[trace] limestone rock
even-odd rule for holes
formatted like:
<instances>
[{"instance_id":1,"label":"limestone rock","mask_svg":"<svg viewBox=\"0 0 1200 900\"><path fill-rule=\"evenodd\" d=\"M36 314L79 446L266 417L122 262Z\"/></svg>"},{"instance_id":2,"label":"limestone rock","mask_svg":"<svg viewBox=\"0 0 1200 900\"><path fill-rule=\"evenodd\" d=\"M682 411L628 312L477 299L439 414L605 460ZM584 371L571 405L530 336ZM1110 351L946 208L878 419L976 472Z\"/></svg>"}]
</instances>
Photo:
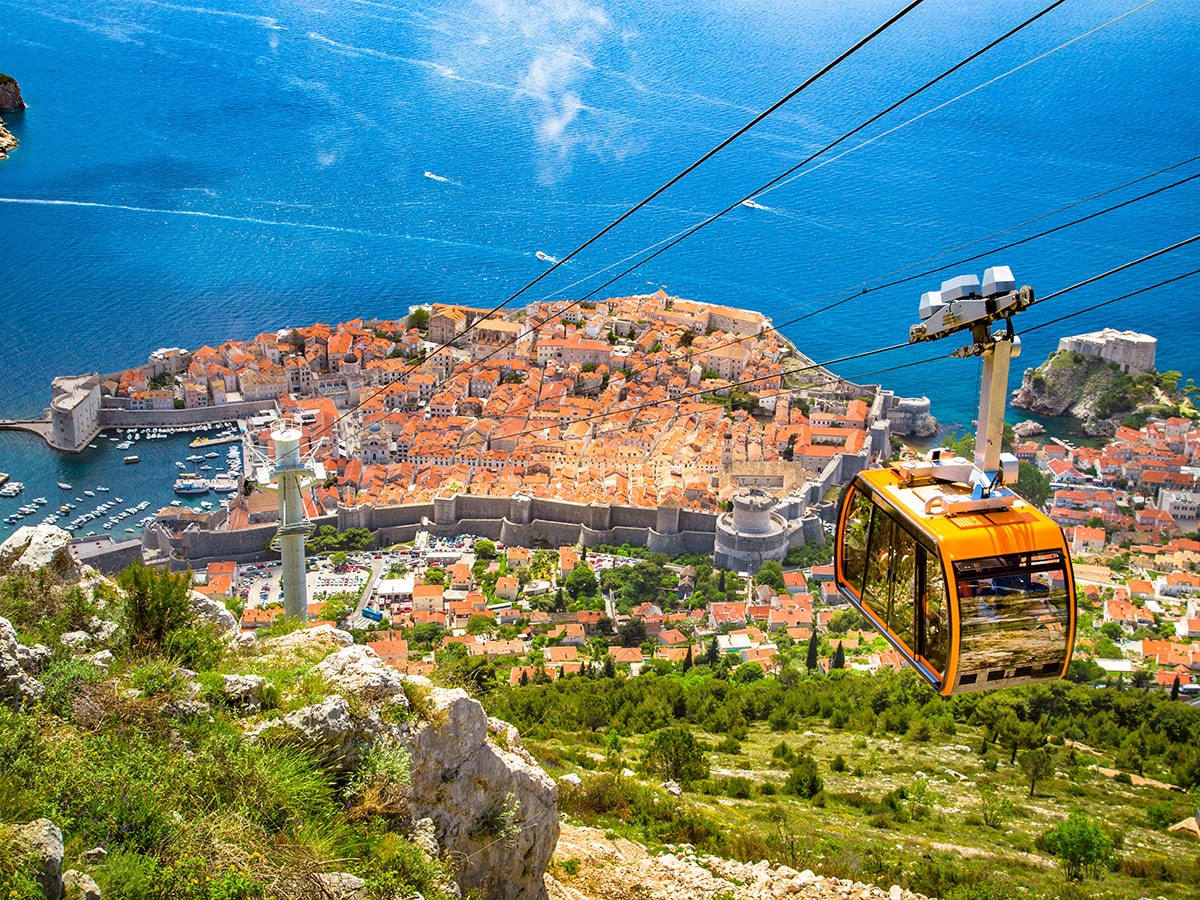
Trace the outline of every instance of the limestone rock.
<instances>
[{"instance_id":1,"label":"limestone rock","mask_svg":"<svg viewBox=\"0 0 1200 900\"><path fill-rule=\"evenodd\" d=\"M381 699L394 696L402 696L402 677L395 668L388 666L374 650L362 645L351 645L332 654L315 667L314 671L322 677L335 689L341 692L357 695L370 699Z\"/></svg>"},{"instance_id":2,"label":"limestone rock","mask_svg":"<svg viewBox=\"0 0 1200 900\"><path fill-rule=\"evenodd\" d=\"M52 652L49 647L39 644L29 647L18 644L15 651L19 663L24 670L31 674L37 674L43 666L49 662Z\"/></svg>"},{"instance_id":3,"label":"limestone rock","mask_svg":"<svg viewBox=\"0 0 1200 900\"><path fill-rule=\"evenodd\" d=\"M352 635L327 624L323 624L310 628L302 629L291 633L260 642L261 649L265 652L278 654L288 652L318 650L332 650L349 646L354 643Z\"/></svg>"},{"instance_id":4,"label":"limestone rock","mask_svg":"<svg viewBox=\"0 0 1200 900\"><path fill-rule=\"evenodd\" d=\"M192 611L200 618L215 623L219 632L223 634L232 631L237 628L238 622L224 604L201 593L193 590L190 594L190 603Z\"/></svg>"},{"instance_id":5,"label":"limestone rock","mask_svg":"<svg viewBox=\"0 0 1200 900\"><path fill-rule=\"evenodd\" d=\"M348 873L336 872L319 874L315 877L326 896L335 900L361 900L366 897L366 884L364 880Z\"/></svg>"},{"instance_id":6,"label":"limestone rock","mask_svg":"<svg viewBox=\"0 0 1200 900\"><path fill-rule=\"evenodd\" d=\"M26 108L17 82L9 76L0 75L0 113L20 111Z\"/></svg>"},{"instance_id":7,"label":"limestone rock","mask_svg":"<svg viewBox=\"0 0 1200 900\"><path fill-rule=\"evenodd\" d=\"M96 640L102 642L106 642L116 631L118 627L117 623L94 615L87 624L86 629L89 634Z\"/></svg>"},{"instance_id":8,"label":"limestone rock","mask_svg":"<svg viewBox=\"0 0 1200 900\"><path fill-rule=\"evenodd\" d=\"M64 900L102 900L102 896L99 888L95 881L87 874L71 869L63 873Z\"/></svg>"},{"instance_id":9,"label":"limestone rock","mask_svg":"<svg viewBox=\"0 0 1200 900\"><path fill-rule=\"evenodd\" d=\"M228 637L231 648L236 651L242 653L251 653L256 651L258 647L258 640L255 632L233 632Z\"/></svg>"},{"instance_id":10,"label":"limestone rock","mask_svg":"<svg viewBox=\"0 0 1200 900\"><path fill-rule=\"evenodd\" d=\"M1033 420L1025 420L1013 426L1013 430L1016 437L1024 439L1046 433L1046 428L1040 423Z\"/></svg>"},{"instance_id":11,"label":"limestone rock","mask_svg":"<svg viewBox=\"0 0 1200 900\"><path fill-rule=\"evenodd\" d=\"M103 862L107 856L107 851L103 846L98 846L81 854L80 858L84 861L92 865L97 865Z\"/></svg>"},{"instance_id":12,"label":"limestone rock","mask_svg":"<svg viewBox=\"0 0 1200 900\"><path fill-rule=\"evenodd\" d=\"M337 772L343 773L351 771L365 752L389 731L378 719L357 719L351 714L349 704L343 696L334 694L321 703L295 711L282 719L265 723L247 733L247 739L254 740L269 737L273 740L284 740L290 736L297 743L317 753L321 758L322 764Z\"/></svg>"},{"instance_id":13,"label":"limestone rock","mask_svg":"<svg viewBox=\"0 0 1200 900\"><path fill-rule=\"evenodd\" d=\"M85 631L73 631L63 633L60 637L60 643L64 646L76 650L82 650L86 648L91 639L91 635Z\"/></svg>"},{"instance_id":14,"label":"limestone rock","mask_svg":"<svg viewBox=\"0 0 1200 900\"><path fill-rule=\"evenodd\" d=\"M67 531L52 525L19 526L16 531L0 544L0 559L10 559L14 568L23 568L31 571L50 567L57 553L69 554L68 547L71 537Z\"/></svg>"},{"instance_id":15,"label":"limestone rock","mask_svg":"<svg viewBox=\"0 0 1200 900\"><path fill-rule=\"evenodd\" d=\"M114 657L111 651L107 650L103 650L96 653L90 658L93 665L102 670L107 670L112 664Z\"/></svg>"},{"instance_id":16,"label":"limestone rock","mask_svg":"<svg viewBox=\"0 0 1200 900\"><path fill-rule=\"evenodd\" d=\"M27 702L41 699L45 694L45 687L28 673L26 663L32 664L39 656L34 649L25 647L18 642L15 630L7 619L0 618L0 701L16 706Z\"/></svg>"},{"instance_id":17,"label":"limestone rock","mask_svg":"<svg viewBox=\"0 0 1200 900\"><path fill-rule=\"evenodd\" d=\"M253 710L257 710L261 708L264 690L268 683L264 677L255 675L223 675L223 688L226 701L232 705L244 707Z\"/></svg>"},{"instance_id":18,"label":"limestone rock","mask_svg":"<svg viewBox=\"0 0 1200 900\"><path fill-rule=\"evenodd\" d=\"M411 801L414 817L431 817L436 827L438 844L458 863L457 881L465 891L476 890L494 900L539 900L547 896L543 876L558 837L557 786L518 743L504 736L505 748L491 739L487 717L481 705L461 690L432 689L430 700L434 713L430 721L410 737L411 767Z\"/></svg>"},{"instance_id":19,"label":"limestone rock","mask_svg":"<svg viewBox=\"0 0 1200 900\"><path fill-rule=\"evenodd\" d=\"M572 773L568 773L559 777L559 782L574 787L578 787L582 785L582 779L578 774Z\"/></svg>"},{"instance_id":20,"label":"limestone rock","mask_svg":"<svg viewBox=\"0 0 1200 900\"><path fill-rule=\"evenodd\" d=\"M50 900L58 900L62 897L63 889L62 867L63 843L61 830L49 819L41 818L27 824L14 827L14 831L19 842L25 846L38 858L38 870L35 876L42 889L43 895Z\"/></svg>"},{"instance_id":21,"label":"limestone rock","mask_svg":"<svg viewBox=\"0 0 1200 900\"><path fill-rule=\"evenodd\" d=\"M424 817L415 821L408 836L411 841L419 847L431 858L436 859L440 853L440 848L437 841L436 827L432 819L428 817Z\"/></svg>"},{"instance_id":22,"label":"limestone rock","mask_svg":"<svg viewBox=\"0 0 1200 900\"><path fill-rule=\"evenodd\" d=\"M678 797L682 795L682 789L678 783L669 780L661 784L663 790L672 795Z\"/></svg>"}]
</instances>

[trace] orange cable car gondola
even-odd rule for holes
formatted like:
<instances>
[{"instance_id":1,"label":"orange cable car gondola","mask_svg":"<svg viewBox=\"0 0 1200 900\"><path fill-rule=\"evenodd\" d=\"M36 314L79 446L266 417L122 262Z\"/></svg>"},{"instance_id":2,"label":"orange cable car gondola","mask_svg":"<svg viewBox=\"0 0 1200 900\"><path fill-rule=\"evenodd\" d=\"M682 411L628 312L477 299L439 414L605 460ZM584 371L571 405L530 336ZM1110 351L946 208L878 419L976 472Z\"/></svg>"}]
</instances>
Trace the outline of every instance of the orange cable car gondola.
<instances>
[{"instance_id":1,"label":"orange cable car gondola","mask_svg":"<svg viewBox=\"0 0 1200 900\"><path fill-rule=\"evenodd\" d=\"M918 672L943 695L1058 679L1067 673L1075 635L1075 591L1069 551L1061 527L1002 485L1016 480L1016 457L1000 453L1009 359L1020 350L1010 327L999 335L988 334L988 325L1033 303L1030 289L1016 290L1006 266L987 270L981 290L978 278L961 277L922 297L922 324L913 327L909 341L931 340L971 327L976 343L957 354L983 356L984 374L974 463L937 449L925 459L857 473L843 494L837 525L835 575L838 589Z\"/></svg>"}]
</instances>

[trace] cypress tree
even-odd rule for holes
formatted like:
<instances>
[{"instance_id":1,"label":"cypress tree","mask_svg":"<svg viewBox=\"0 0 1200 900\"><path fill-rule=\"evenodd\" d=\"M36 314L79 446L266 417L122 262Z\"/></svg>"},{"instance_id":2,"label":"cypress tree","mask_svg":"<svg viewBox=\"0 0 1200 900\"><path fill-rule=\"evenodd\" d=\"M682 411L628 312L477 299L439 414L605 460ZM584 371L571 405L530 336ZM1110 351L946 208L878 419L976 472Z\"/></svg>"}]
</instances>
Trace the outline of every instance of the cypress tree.
<instances>
[{"instance_id":1,"label":"cypress tree","mask_svg":"<svg viewBox=\"0 0 1200 900\"><path fill-rule=\"evenodd\" d=\"M841 641L839 642L834 653L831 664L831 669L843 669L845 662L845 657Z\"/></svg>"},{"instance_id":2,"label":"cypress tree","mask_svg":"<svg viewBox=\"0 0 1200 900\"><path fill-rule=\"evenodd\" d=\"M689 644L687 648L687 652L682 664L682 671L685 672L689 671L692 667L694 663L692 646ZM1178 678L1176 680L1178 683Z\"/></svg>"},{"instance_id":3,"label":"cypress tree","mask_svg":"<svg viewBox=\"0 0 1200 900\"><path fill-rule=\"evenodd\" d=\"M818 668L818 653L819 639L815 628L810 637L807 650L806 663L806 667L810 672Z\"/></svg>"},{"instance_id":4,"label":"cypress tree","mask_svg":"<svg viewBox=\"0 0 1200 900\"><path fill-rule=\"evenodd\" d=\"M717 640L714 635L710 640L705 655L705 662L709 665L715 667L719 661L720 657Z\"/></svg>"},{"instance_id":5,"label":"cypress tree","mask_svg":"<svg viewBox=\"0 0 1200 900\"><path fill-rule=\"evenodd\" d=\"M1178 675L1176 675L1173 682L1170 698L1171 701L1176 701L1178 698L1180 686L1180 679Z\"/></svg>"}]
</instances>

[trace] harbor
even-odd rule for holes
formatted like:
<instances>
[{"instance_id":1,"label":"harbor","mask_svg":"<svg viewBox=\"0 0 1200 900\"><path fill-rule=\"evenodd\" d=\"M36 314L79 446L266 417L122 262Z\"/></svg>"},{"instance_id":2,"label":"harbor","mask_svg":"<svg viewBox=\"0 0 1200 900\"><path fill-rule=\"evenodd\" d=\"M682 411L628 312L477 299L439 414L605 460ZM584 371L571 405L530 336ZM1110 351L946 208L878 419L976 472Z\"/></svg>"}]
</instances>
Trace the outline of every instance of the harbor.
<instances>
[{"instance_id":1,"label":"harbor","mask_svg":"<svg viewBox=\"0 0 1200 900\"><path fill-rule=\"evenodd\" d=\"M223 500L234 495L241 485L243 466L240 430L232 423L205 424L187 427L113 428L100 433L78 454L47 453L38 435L12 436L13 452L6 455L7 476L0 488L0 540L23 525L51 524L68 531L76 538L111 537L113 541L136 540L162 509L181 507L201 512L215 509ZM201 436L213 448L201 453L188 445ZM177 491L179 480L186 474L192 475L191 490Z\"/></svg>"}]
</instances>

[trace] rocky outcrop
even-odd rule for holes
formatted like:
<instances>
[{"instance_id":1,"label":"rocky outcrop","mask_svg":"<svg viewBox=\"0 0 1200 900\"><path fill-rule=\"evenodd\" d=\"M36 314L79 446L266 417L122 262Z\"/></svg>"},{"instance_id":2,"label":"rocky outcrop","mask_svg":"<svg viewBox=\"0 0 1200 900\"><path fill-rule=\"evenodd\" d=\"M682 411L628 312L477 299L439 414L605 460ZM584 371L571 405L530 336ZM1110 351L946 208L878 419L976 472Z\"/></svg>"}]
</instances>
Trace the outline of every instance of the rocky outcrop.
<instances>
[{"instance_id":1,"label":"rocky outcrop","mask_svg":"<svg viewBox=\"0 0 1200 900\"><path fill-rule=\"evenodd\" d=\"M0 113L24 110L25 105L21 96L19 86L16 81L9 76L0 73ZM8 151L15 149L18 143L16 139L4 126L3 120L0 120L0 159L6 158Z\"/></svg>"},{"instance_id":2,"label":"rocky outcrop","mask_svg":"<svg viewBox=\"0 0 1200 900\"><path fill-rule=\"evenodd\" d=\"M385 664L375 651L363 645L352 645L330 655L315 667L315 671L338 691L373 700L383 699L402 694L403 687L401 674L394 668Z\"/></svg>"},{"instance_id":3,"label":"rocky outcrop","mask_svg":"<svg viewBox=\"0 0 1200 900\"><path fill-rule=\"evenodd\" d=\"M50 568L61 572L73 567L68 548L71 536L67 531L52 525L21 526L0 545L0 560L8 560L13 567L32 571L43 568Z\"/></svg>"},{"instance_id":4,"label":"rocky outcrop","mask_svg":"<svg viewBox=\"0 0 1200 900\"><path fill-rule=\"evenodd\" d=\"M27 108L22 98L18 83L10 76L0 73L0 113L19 111Z\"/></svg>"},{"instance_id":5,"label":"rocky outcrop","mask_svg":"<svg viewBox=\"0 0 1200 900\"><path fill-rule=\"evenodd\" d=\"M101 892L97 884L90 876L75 869L70 869L63 873L64 900L102 900Z\"/></svg>"},{"instance_id":6,"label":"rocky outcrop","mask_svg":"<svg viewBox=\"0 0 1200 900\"><path fill-rule=\"evenodd\" d=\"M1020 388L1012 393L1011 402L1014 407L1044 416L1069 416L1078 420L1084 433L1094 436L1111 436L1125 417L1145 410L1149 413L1175 415L1179 399L1163 389L1154 373L1133 376L1122 374L1116 365L1099 358L1061 350L1053 353L1037 368L1025 370Z\"/></svg>"},{"instance_id":7,"label":"rocky outcrop","mask_svg":"<svg viewBox=\"0 0 1200 900\"><path fill-rule=\"evenodd\" d=\"M225 700L229 705L255 711L261 708L265 689L269 683L264 677L256 675L232 675L228 674L223 676L223 692Z\"/></svg>"},{"instance_id":8,"label":"rocky outcrop","mask_svg":"<svg viewBox=\"0 0 1200 900\"><path fill-rule=\"evenodd\" d=\"M237 621L230 611L221 603L197 591L192 591L190 595L190 603L192 611L201 619L212 622L217 626L218 632L224 634L233 630L238 626Z\"/></svg>"},{"instance_id":9,"label":"rocky outcrop","mask_svg":"<svg viewBox=\"0 0 1200 900\"><path fill-rule=\"evenodd\" d=\"M260 647L264 653L277 654L326 650L334 650L354 644L353 636L347 632L336 629L333 625L323 624L311 628L307 628L261 642Z\"/></svg>"},{"instance_id":10,"label":"rocky outcrop","mask_svg":"<svg viewBox=\"0 0 1200 900\"><path fill-rule=\"evenodd\" d=\"M378 741L397 738L394 727L384 723L377 717L359 717L352 715L348 701L342 695L332 695L320 703L300 709L279 720L274 720L261 725L247 733L247 739L294 743L309 750L318 756L324 766L337 773L344 774L353 770L360 760Z\"/></svg>"},{"instance_id":11,"label":"rocky outcrop","mask_svg":"<svg viewBox=\"0 0 1200 900\"><path fill-rule=\"evenodd\" d=\"M61 830L49 819L42 818L24 825L15 826L12 830L19 844L23 845L36 859L37 868L34 875L42 890L43 896L49 900L59 900L63 894L62 860L64 848Z\"/></svg>"},{"instance_id":12,"label":"rocky outcrop","mask_svg":"<svg viewBox=\"0 0 1200 900\"><path fill-rule=\"evenodd\" d=\"M746 900L925 900L922 896L892 884L887 890L867 883L820 876L810 870L798 871L786 866L772 866L768 862L746 863L697 854L691 846L667 847L663 854L652 857L643 846L621 838L609 839L601 830L564 825L555 854L556 860L575 860L574 875L559 869L559 880L548 878L549 900L668 900L730 896Z\"/></svg>"},{"instance_id":13,"label":"rocky outcrop","mask_svg":"<svg viewBox=\"0 0 1200 900\"><path fill-rule=\"evenodd\" d=\"M1042 424L1032 420L1025 420L1013 426L1013 430L1016 437L1023 439L1045 434L1047 430Z\"/></svg>"},{"instance_id":14,"label":"rocky outcrop","mask_svg":"<svg viewBox=\"0 0 1200 900\"><path fill-rule=\"evenodd\" d=\"M481 705L461 690L431 689L429 721L414 732L409 742L411 757L411 805L414 816L428 816L435 824L438 843L458 865L457 880L464 891L476 890L493 900L540 900L546 896L543 876L558 837L557 786L522 747L516 729L506 723L488 719Z\"/></svg>"},{"instance_id":15,"label":"rocky outcrop","mask_svg":"<svg viewBox=\"0 0 1200 900\"><path fill-rule=\"evenodd\" d=\"M352 645L348 634L326 626L263 642L262 650L279 653L284 649L306 652L332 645L337 649L312 668L336 692L321 702L259 725L247 732L247 740L300 745L317 755L325 767L340 775L353 771L375 746L402 746L410 755L409 812L423 845L451 861L459 887L496 900L542 900L546 896L543 877L558 835L557 787L522 746L515 727L487 716L482 706L463 691L435 688L425 679L403 676L364 646ZM422 720L414 724L407 690L429 694L419 705Z\"/></svg>"},{"instance_id":16,"label":"rocky outcrop","mask_svg":"<svg viewBox=\"0 0 1200 900\"><path fill-rule=\"evenodd\" d=\"M39 645L32 648L19 644L15 630L7 619L0 618L0 701L13 706L19 706L25 703L42 699L45 695L45 687L32 676L49 656L49 650Z\"/></svg>"}]
</instances>

